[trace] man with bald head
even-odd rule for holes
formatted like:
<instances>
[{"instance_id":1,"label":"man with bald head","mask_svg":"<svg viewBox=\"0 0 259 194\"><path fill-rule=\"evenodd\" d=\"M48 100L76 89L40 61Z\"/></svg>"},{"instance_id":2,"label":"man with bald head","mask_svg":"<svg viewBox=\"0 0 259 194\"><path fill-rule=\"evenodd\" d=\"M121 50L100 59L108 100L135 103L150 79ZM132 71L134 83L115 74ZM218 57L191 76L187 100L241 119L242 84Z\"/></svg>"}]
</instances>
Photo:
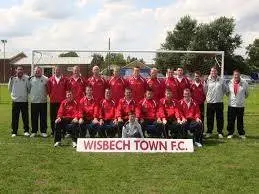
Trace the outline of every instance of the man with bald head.
<instances>
[{"instance_id":1,"label":"man with bald head","mask_svg":"<svg viewBox=\"0 0 259 194\"><path fill-rule=\"evenodd\" d=\"M150 73L150 77L147 81L148 86L152 89L153 93L153 97L158 103L160 99L164 97L164 88L165 90L164 83L162 81L157 78L158 70L157 68L152 68Z\"/></svg>"},{"instance_id":2,"label":"man with bald head","mask_svg":"<svg viewBox=\"0 0 259 194\"><path fill-rule=\"evenodd\" d=\"M74 66L73 69L73 73L71 77L69 78L68 83L68 89L73 92L72 93L74 98L78 103L84 96L85 88L87 84L86 80L81 76L80 70L79 66Z\"/></svg>"},{"instance_id":3,"label":"man with bald head","mask_svg":"<svg viewBox=\"0 0 259 194\"><path fill-rule=\"evenodd\" d=\"M105 98L104 97L105 90L107 87L107 83L105 79L100 76L100 68L98 66L94 66L92 69L92 71L93 75L88 79L88 85L90 85L93 89L93 96L95 100L96 100L99 104L101 100Z\"/></svg>"}]
</instances>

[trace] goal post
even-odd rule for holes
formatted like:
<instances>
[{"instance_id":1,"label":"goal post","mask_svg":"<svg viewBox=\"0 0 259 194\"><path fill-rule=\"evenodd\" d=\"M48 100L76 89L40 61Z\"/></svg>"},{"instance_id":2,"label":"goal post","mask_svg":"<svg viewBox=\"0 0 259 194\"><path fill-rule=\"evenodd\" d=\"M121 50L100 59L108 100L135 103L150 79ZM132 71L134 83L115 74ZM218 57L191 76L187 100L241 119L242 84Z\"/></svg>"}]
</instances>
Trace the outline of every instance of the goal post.
<instances>
[{"instance_id":1,"label":"goal post","mask_svg":"<svg viewBox=\"0 0 259 194\"><path fill-rule=\"evenodd\" d=\"M69 68L74 65L87 65L95 63L97 59L97 65L101 63L102 68L106 68L109 70L114 63L119 63L118 65L122 67L132 63L135 59L150 67L157 67L161 70L165 72L166 68L174 68L178 66L183 66L185 72L192 73L197 70L203 72L205 76L208 74L211 67L216 65L222 78L223 78L224 74L224 51L195 51L173 50L83 50L63 49L57 50L40 49L32 51L31 74L33 74L33 70L36 65L42 66L49 67L60 64L69 66ZM60 54L68 53L71 52L77 53L78 57L60 57ZM93 58L97 56L97 58Z\"/></svg>"}]
</instances>

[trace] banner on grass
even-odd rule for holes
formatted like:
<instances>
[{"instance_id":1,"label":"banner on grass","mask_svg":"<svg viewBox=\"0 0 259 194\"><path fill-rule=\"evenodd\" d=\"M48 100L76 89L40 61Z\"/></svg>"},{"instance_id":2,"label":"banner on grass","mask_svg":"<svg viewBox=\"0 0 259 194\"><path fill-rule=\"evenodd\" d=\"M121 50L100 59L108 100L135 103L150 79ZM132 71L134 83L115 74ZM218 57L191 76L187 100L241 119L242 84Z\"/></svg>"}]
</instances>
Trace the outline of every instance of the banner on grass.
<instances>
[{"instance_id":1,"label":"banner on grass","mask_svg":"<svg viewBox=\"0 0 259 194\"><path fill-rule=\"evenodd\" d=\"M152 139L146 138L148 139L140 138L142 139L132 138L79 138L77 142L77 151L80 152L144 152L148 153L165 152L173 153L178 152L194 152L193 143L193 139Z\"/></svg>"}]
</instances>

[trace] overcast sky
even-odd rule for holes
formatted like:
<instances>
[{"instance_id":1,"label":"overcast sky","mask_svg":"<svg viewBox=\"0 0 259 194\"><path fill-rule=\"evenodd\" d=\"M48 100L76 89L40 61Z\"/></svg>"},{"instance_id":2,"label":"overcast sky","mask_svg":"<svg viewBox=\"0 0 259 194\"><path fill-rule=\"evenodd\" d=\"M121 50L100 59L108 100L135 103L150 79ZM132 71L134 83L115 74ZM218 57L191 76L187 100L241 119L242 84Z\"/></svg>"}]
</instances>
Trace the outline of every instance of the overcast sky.
<instances>
[{"instance_id":1,"label":"overcast sky","mask_svg":"<svg viewBox=\"0 0 259 194\"><path fill-rule=\"evenodd\" d=\"M234 17L237 23L236 32L242 35L243 42L242 47L236 52L244 54L246 46L251 43L259 34L259 0L215 0L211 1L207 0L7 0L0 0L0 39L8 39L7 48L8 51L29 51L33 49L100 49L107 50L108 37L111 37L111 49L126 49L130 50L137 49L153 50L158 49L165 38L167 30L172 30L179 18L187 14L201 22L208 22L220 16Z\"/></svg>"}]
</instances>

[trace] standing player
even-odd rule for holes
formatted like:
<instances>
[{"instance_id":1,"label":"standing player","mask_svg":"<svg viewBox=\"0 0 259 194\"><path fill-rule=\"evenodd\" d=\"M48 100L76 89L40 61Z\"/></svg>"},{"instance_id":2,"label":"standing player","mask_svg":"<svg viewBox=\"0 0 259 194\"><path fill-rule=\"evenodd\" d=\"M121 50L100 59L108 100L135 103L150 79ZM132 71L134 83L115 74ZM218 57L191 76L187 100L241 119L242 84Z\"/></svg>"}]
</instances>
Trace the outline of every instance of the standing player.
<instances>
[{"instance_id":1,"label":"standing player","mask_svg":"<svg viewBox=\"0 0 259 194\"><path fill-rule=\"evenodd\" d=\"M182 119L182 126L184 131L183 135L187 134L188 130L189 131L194 134L194 144L198 147L202 147L202 122L200 118L200 114L199 105L195 103L191 97L191 94L190 89L186 88L184 91L183 96L185 97L180 101L179 102L179 111L181 115Z\"/></svg>"},{"instance_id":2,"label":"standing player","mask_svg":"<svg viewBox=\"0 0 259 194\"><path fill-rule=\"evenodd\" d=\"M29 77L25 75L24 74L24 68L21 64L16 67L16 76L10 78L9 81L8 85L8 89L11 94L12 102L12 125L11 123L12 129L12 137L14 137L17 135L19 119L19 118L20 113L21 111L24 128L24 136L28 137L29 136L30 136L29 131L29 127L28 106L28 95L30 88L29 81Z\"/></svg>"},{"instance_id":3,"label":"standing player","mask_svg":"<svg viewBox=\"0 0 259 194\"><path fill-rule=\"evenodd\" d=\"M66 94L66 99L62 101L58 111L57 118L55 122L56 123L56 127L54 131L54 147L60 146L61 142L62 130L66 131L71 129L72 145L73 149L77 147L77 143L78 131L79 131L78 126L78 108L79 110L78 104L74 99L71 91L67 91Z\"/></svg>"},{"instance_id":4,"label":"standing player","mask_svg":"<svg viewBox=\"0 0 259 194\"><path fill-rule=\"evenodd\" d=\"M187 77L183 75L184 71L183 73L183 68L179 68L181 67L177 68L177 73L176 80L178 84L179 96L178 100L181 100L183 97L183 93L184 89L189 88L190 88L190 83Z\"/></svg>"},{"instance_id":5,"label":"standing player","mask_svg":"<svg viewBox=\"0 0 259 194\"><path fill-rule=\"evenodd\" d=\"M66 97L67 84L68 84L67 80L62 74L61 70L59 66L55 66L54 71L55 74L49 78L48 82L47 83L48 92L50 100L50 118L52 133L52 135L54 135L55 123L56 117L57 119L57 114L60 104Z\"/></svg>"},{"instance_id":6,"label":"standing player","mask_svg":"<svg viewBox=\"0 0 259 194\"><path fill-rule=\"evenodd\" d=\"M114 68L113 73L113 75L108 82L108 85L111 90L112 99L115 101L116 105L117 105L120 99L123 98L125 89L127 86L127 81L119 75L119 68Z\"/></svg>"},{"instance_id":7,"label":"standing player","mask_svg":"<svg viewBox=\"0 0 259 194\"><path fill-rule=\"evenodd\" d=\"M128 116L130 112L133 112L135 116L136 106L137 106L136 102L132 97L132 90L129 88L125 88L125 92L124 93L125 97L119 100L119 102L116 109L116 117L118 121L118 137L121 137L122 132L122 128L127 121L128 121L129 117L130 116Z\"/></svg>"},{"instance_id":8,"label":"standing player","mask_svg":"<svg viewBox=\"0 0 259 194\"><path fill-rule=\"evenodd\" d=\"M149 87L146 91L145 96L145 98L139 102L139 103L136 110L136 116L142 127L143 132L144 134L146 130L151 137L161 137L162 131L162 124L160 121L159 123L157 117L158 107L159 109L158 104L153 98L153 94L151 89Z\"/></svg>"},{"instance_id":9,"label":"standing player","mask_svg":"<svg viewBox=\"0 0 259 194\"><path fill-rule=\"evenodd\" d=\"M117 126L117 120L115 116L116 105L114 100L111 97L112 93L110 88L106 88L105 91L105 99L102 100L100 104L100 117L99 115L100 121L100 130L99 130L101 137L115 137L116 130Z\"/></svg>"},{"instance_id":10,"label":"standing player","mask_svg":"<svg viewBox=\"0 0 259 194\"><path fill-rule=\"evenodd\" d=\"M138 103L144 98L145 92L147 88L147 84L145 79L141 77L140 72L140 68L136 66L133 70L133 75L128 79L129 87L131 88L132 92L132 96L134 100Z\"/></svg>"},{"instance_id":11,"label":"standing player","mask_svg":"<svg viewBox=\"0 0 259 194\"><path fill-rule=\"evenodd\" d=\"M204 89L204 84L202 80L201 79L201 73L199 71L195 71L197 72L194 72L194 80L191 84L190 88L192 96L192 99L199 105L201 117L202 122L204 123L204 103L206 99L206 97Z\"/></svg>"},{"instance_id":12,"label":"standing player","mask_svg":"<svg viewBox=\"0 0 259 194\"><path fill-rule=\"evenodd\" d=\"M72 93L75 100L78 102L84 97L85 88L87 84L85 80L81 75L79 66L74 66L73 69L73 73L71 77L69 78L68 83L68 89L71 90Z\"/></svg>"},{"instance_id":13,"label":"standing player","mask_svg":"<svg viewBox=\"0 0 259 194\"><path fill-rule=\"evenodd\" d=\"M92 87L93 91L93 98L99 103L104 97L105 88L107 88L107 83L105 79L100 76L100 68L97 66L95 66L92 68L93 76L88 79L88 84Z\"/></svg>"},{"instance_id":14,"label":"standing player","mask_svg":"<svg viewBox=\"0 0 259 194\"><path fill-rule=\"evenodd\" d=\"M34 76L30 77L30 84L31 110L31 115L32 133L30 137L35 137L37 133L38 129L38 121L40 117L40 128L41 136L45 138L46 136L47 138L47 86L48 78L43 75L42 74L42 68L37 66L34 70Z\"/></svg>"},{"instance_id":15,"label":"standing player","mask_svg":"<svg viewBox=\"0 0 259 194\"><path fill-rule=\"evenodd\" d=\"M175 77L174 76L174 70L172 69L168 69L167 73L167 77L165 81L165 87L170 88L172 92L172 98L177 101L180 99L181 99L180 96L179 91L180 93L179 89L178 82L177 82Z\"/></svg>"},{"instance_id":16,"label":"standing player","mask_svg":"<svg viewBox=\"0 0 259 194\"><path fill-rule=\"evenodd\" d=\"M162 122L165 126L165 137L166 137L170 136L168 134L169 130L171 133L171 137L176 138L180 137L179 136L181 120L181 117L178 110L177 103L172 97L172 92L170 88L166 88L165 93L165 98L162 98L160 101L159 109L158 114L158 120L160 124Z\"/></svg>"},{"instance_id":17,"label":"standing player","mask_svg":"<svg viewBox=\"0 0 259 194\"><path fill-rule=\"evenodd\" d=\"M157 68L152 68L150 73L151 77L147 80L148 88L149 86L152 90L153 92L153 97L158 103L160 99L164 97L164 88L165 90L164 83L162 81L157 78L158 70Z\"/></svg>"},{"instance_id":18,"label":"standing player","mask_svg":"<svg viewBox=\"0 0 259 194\"><path fill-rule=\"evenodd\" d=\"M233 75L233 79L229 82L228 87L228 94L229 98L228 103L228 124L227 128L228 132L228 137L226 138L232 139L235 128L235 120L237 120L237 128L240 138L245 139L245 134L243 121L244 113L244 104L245 100L248 96L248 85L246 81L240 78L240 73L238 70L234 70Z\"/></svg>"},{"instance_id":19,"label":"standing player","mask_svg":"<svg viewBox=\"0 0 259 194\"><path fill-rule=\"evenodd\" d=\"M216 113L217 126L218 138L223 138L223 128L224 124L223 109L224 108L223 103L223 97L226 92L226 86L223 80L217 75L217 71L216 67L212 67L206 83L205 85L205 89L207 105L207 131L206 138L211 137L213 129L214 123L214 118Z\"/></svg>"},{"instance_id":20,"label":"standing player","mask_svg":"<svg viewBox=\"0 0 259 194\"><path fill-rule=\"evenodd\" d=\"M89 131L90 137L95 137L96 133L97 134L99 127L99 120L98 122L99 114L99 104L93 97L93 90L91 86L86 86L86 95L80 101L79 117L80 135L81 138L85 138L87 129Z\"/></svg>"}]
</instances>

